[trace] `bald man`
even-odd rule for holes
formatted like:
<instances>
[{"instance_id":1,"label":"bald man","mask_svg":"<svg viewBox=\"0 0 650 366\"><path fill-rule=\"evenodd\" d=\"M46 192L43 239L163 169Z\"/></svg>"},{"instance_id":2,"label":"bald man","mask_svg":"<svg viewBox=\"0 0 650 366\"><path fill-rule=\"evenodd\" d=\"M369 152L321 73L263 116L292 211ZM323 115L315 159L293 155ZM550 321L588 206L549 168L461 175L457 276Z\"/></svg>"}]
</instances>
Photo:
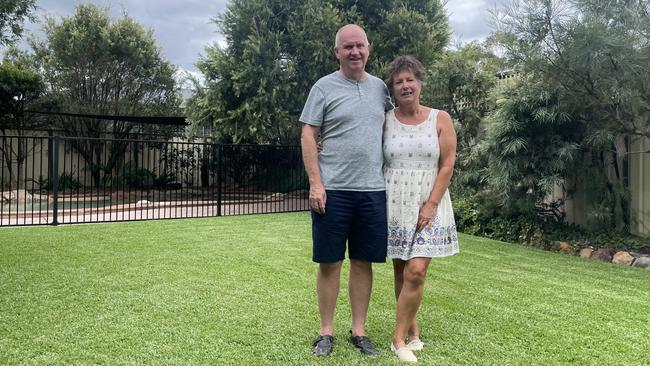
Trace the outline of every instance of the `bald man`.
<instances>
[{"instance_id":1,"label":"bald man","mask_svg":"<svg viewBox=\"0 0 650 366\"><path fill-rule=\"evenodd\" d=\"M339 61L339 70L319 79L312 88L299 120L303 123L301 141L303 157L310 184L309 201L312 214L313 261L317 263L317 294L320 318L320 333L314 343L314 355L327 357L333 351L334 336L333 319L340 286L340 273L346 250L350 261L349 283L348 287L352 313L350 342L365 355L374 356L380 354L365 333L365 325L372 286L372 262L385 263L387 244L387 230L385 185L382 173L382 129L385 112L393 108L387 87L382 80L365 72L370 46L365 31L357 25L347 24L336 33L334 53ZM322 150L316 148L320 134Z\"/></svg>"}]
</instances>

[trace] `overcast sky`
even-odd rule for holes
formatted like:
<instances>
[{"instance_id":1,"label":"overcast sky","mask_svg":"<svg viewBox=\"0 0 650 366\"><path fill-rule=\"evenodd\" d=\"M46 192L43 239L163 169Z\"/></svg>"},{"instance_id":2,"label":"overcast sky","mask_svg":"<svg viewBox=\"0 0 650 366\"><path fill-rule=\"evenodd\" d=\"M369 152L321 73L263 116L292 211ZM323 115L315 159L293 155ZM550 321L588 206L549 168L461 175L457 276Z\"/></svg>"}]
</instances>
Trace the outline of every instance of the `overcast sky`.
<instances>
[{"instance_id":1,"label":"overcast sky","mask_svg":"<svg viewBox=\"0 0 650 366\"><path fill-rule=\"evenodd\" d=\"M211 18L224 11L228 0L121 0L117 1L95 0L38 0L36 15L40 18L47 13L56 17L70 16L77 4L91 2L110 7L112 15L119 16L124 9L129 15L145 27L153 30L157 43L161 48L164 56L182 69L196 72L194 64L207 45L223 40ZM453 34L452 39L464 42L483 39L490 33L489 18L489 10L509 0L448 0L447 9ZM33 24L26 24L27 31L38 31L38 26Z\"/></svg>"}]
</instances>

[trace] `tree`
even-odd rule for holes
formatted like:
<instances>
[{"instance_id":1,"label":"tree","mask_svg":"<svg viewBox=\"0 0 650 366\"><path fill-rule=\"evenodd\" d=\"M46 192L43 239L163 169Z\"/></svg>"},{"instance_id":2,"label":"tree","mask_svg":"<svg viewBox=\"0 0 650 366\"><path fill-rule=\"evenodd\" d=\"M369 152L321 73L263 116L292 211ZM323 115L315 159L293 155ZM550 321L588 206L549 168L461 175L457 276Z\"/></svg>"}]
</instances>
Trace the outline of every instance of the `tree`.
<instances>
[{"instance_id":1,"label":"tree","mask_svg":"<svg viewBox=\"0 0 650 366\"><path fill-rule=\"evenodd\" d=\"M521 73L541 84L536 90L552 91L559 110L570 117L582 132L579 142L582 161L599 165L601 169L590 169L594 181L603 181L612 203L609 212L611 220L619 230L627 230L628 195L623 183L624 157L627 152L624 141L629 136L650 137L650 74L646 71L650 60L650 0L589 1L585 0L560 1L552 0L516 0L500 14L498 38L512 61L518 65ZM494 120L496 129L517 117L516 109L500 111ZM548 145L527 145L526 156L531 157L544 152ZM537 130L550 138L564 132L553 129ZM558 161L549 160L546 165L558 164ZM493 158L501 159L497 153ZM503 170L502 174L513 174Z\"/></svg>"},{"instance_id":2,"label":"tree","mask_svg":"<svg viewBox=\"0 0 650 366\"><path fill-rule=\"evenodd\" d=\"M6 60L0 64L0 130L4 136L10 130L10 134L21 136L25 134L25 129L32 126L31 120L33 116L25 113L26 108L34 103L40 97L44 90L44 85L41 77L37 72L17 63L13 63ZM29 154L28 146L23 139L18 139L9 143L3 143L0 147L0 153L3 159L3 166L7 167L9 176L12 176L14 163L17 164L17 171L21 171L21 166Z\"/></svg>"},{"instance_id":3,"label":"tree","mask_svg":"<svg viewBox=\"0 0 650 366\"><path fill-rule=\"evenodd\" d=\"M210 125L218 132L218 140L239 143L296 143L299 132L298 118L310 88L317 79L337 69L337 62L333 54L334 36L338 28L347 22L355 22L364 26L373 45L368 71L381 75L383 67L398 54L411 53L425 62L435 59L449 39L447 19L438 0L403 1L381 0L362 2L347 0L332 0L328 1L232 0L226 11L214 20L224 35L227 46L214 45L206 48L206 53L197 64L205 79L205 84L188 103L188 116L194 125Z\"/></svg>"},{"instance_id":4,"label":"tree","mask_svg":"<svg viewBox=\"0 0 650 366\"><path fill-rule=\"evenodd\" d=\"M441 58L431 65L422 97L424 103L449 112L456 125L458 141L457 156L452 183L455 195L469 197L484 188L484 168L487 163L485 157L479 156L477 148L480 142L484 138L486 125L485 119L497 106L503 83L498 81L497 74L509 68L505 60L497 56L488 41L482 43L474 42L463 45L458 45L453 49L444 51Z\"/></svg>"},{"instance_id":5,"label":"tree","mask_svg":"<svg viewBox=\"0 0 650 366\"><path fill-rule=\"evenodd\" d=\"M555 90L549 90L545 84L529 77L524 76L519 79L517 84L507 94L507 101L489 117L487 135L480 145L481 153L488 155L488 165L482 171L494 193L502 198L512 211L544 215L550 214L554 222L564 218L557 209L561 203L555 202L546 203L546 199L556 186L563 186L567 177L571 176L577 165L577 160L580 155L580 141L584 136L579 124L561 108L559 93Z\"/></svg>"},{"instance_id":6,"label":"tree","mask_svg":"<svg viewBox=\"0 0 650 366\"><path fill-rule=\"evenodd\" d=\"M370 62L369 70L380 76L388 65L397 55L413 55L425 65L429 65L438 59L444 47L449 43L450 37L448 19L444 11L442 2L436 0L432 1L412 1L396 1L388 2L379 12L379 17L368 17L365 13L360 11L355 14L360 17L359 22L363 24L368 24L368 34L373 44L374 53Z\"/></svg>"},{"instance_id":7,"label":"tree","mask_svg":"<svg viewBox=\"0 0 650 366\"><path fill-rule=\"evenodd\" d=\"M111 19L107 8L88 4L78 6L71 18L63 18L59 24L52 18L47 19L44 28L45 40L31 42L36 57L43 70L45 83L52 99L56 102L59 111L71 113L98 115L143 115L150 116L175 114L179 111L180 97L174 78L175 67L162 58L151 31L147 31L125 13L120 19ZM95 185L99 185L102 170L108 174L117 166L126 147L126 142L118 141L113 142L104 163L102 148L91 140L73 140L72 145L90 166ZM117 139L126 138L136 127L130 123L81 118L70 120L62 119L61 128L70 136L102 137L106 133Z\"/></svg>"},{"instance_id":8,"label":"tree","mask_svg":"<svg viewBox=\"0 0 650 366\"><path fill-rule=\"evenodd\" d=\"M22 65L16 64L5 60L0 65L0 129L4 133L7 129L20 130L25 128L25 112L26 106L31 104L40 97L44 90L44 85L40 74Z\"/></svg>"},{"instance_id":9,"label":"tree","mask_svg":"<svg viewBox=\"0 0 650 366\"><path fill-rule=\"evenodd\" d=\"M14 42L21 37L23 29L23 20L32 18L31 12L35 9L36 0L3 0L0 6L0 46L5 46Z\"/></svg>"},{"instance_id":10,"label":"tree","mask_svg":"<svg viewBox=\"0 0 650 366\"><path fill-rule=\"evenodd\" d=\"M459 142L459 150L468 149L467 153L470 153L472 148L478 141L480 125L487 113L494 109L496 105L496 101L492 93L497 81L497 70L492 59L497 58L479 43L471 43L454 50L446 50L440 59L431 66L424 100L449 112L452 117L460 126L458 134Z\"/></svg>"}]
</instances>

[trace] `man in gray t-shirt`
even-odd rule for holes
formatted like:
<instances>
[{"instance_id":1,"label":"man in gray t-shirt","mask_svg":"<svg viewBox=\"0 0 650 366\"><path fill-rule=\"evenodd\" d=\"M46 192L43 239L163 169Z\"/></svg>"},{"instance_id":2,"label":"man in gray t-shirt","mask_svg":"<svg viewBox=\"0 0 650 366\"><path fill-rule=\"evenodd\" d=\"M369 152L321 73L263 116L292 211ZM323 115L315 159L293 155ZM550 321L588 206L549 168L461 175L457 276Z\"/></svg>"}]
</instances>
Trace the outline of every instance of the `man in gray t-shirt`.
<instances>
[{"instance_id":1,"label":"man in gray t-shirt","mask_svg":"<svg viewBox=\"0 0 650 366\"><path fill-rule=\"evenodd\" d=\"M364 354L374 356L379 354L365 333L365 323L372 286L372 262L385 262L387 242L385 187L382 172L382 129L385 111L392 108L388 90L383 81L364 72L370 49L365 31L358 26L350 24L339 29L336 36L335 53L340 65L339 70L318 80L311 90L299 121L303 122L301 142L304 161L310 184L309 202L312 212L313 260L319 264L317 275L317 293L321 325L319 335L314 343L314 355L327 356L333 351L333 318L339 290L340 271L345 255L347 243L350 261L349 290L352 313L351 342ZM317 142L320 134L323 149L318 153Z\"/></svg>"}]
</instances>

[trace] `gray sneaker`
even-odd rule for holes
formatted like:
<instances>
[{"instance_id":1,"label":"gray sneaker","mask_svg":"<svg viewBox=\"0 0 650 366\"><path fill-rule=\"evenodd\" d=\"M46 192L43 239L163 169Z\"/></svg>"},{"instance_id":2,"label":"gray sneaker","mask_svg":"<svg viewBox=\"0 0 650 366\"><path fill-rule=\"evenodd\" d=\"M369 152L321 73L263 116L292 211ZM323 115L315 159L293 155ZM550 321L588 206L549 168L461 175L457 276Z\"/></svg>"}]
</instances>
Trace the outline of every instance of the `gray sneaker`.
<instances>
[{"instance_id":1,"label":"gray sneaker","mask_svg":"<svg viewBox=\"0 0 650 366\"><path fill-rule=\"evenodd\" d=\"M333 336L329 335L319 335L315 340L313 344L314 346L314 352L313 350L314 355L319 357L328 356L332 353L333 349L333 344L334 340Z\"/></svg>"},{"instance_id":2,"label":"gray sneaker","mask_svg":"<svg viewBox=\"0 0 650 366\"><path fill-rule=\"evenodd\" d=\"M369 337L365 336L355 336L351 335L350 339L352 343L362 354L373 357L378 355L381 353L374 346L371 341Z\"/></svg>"}]
</instances>

